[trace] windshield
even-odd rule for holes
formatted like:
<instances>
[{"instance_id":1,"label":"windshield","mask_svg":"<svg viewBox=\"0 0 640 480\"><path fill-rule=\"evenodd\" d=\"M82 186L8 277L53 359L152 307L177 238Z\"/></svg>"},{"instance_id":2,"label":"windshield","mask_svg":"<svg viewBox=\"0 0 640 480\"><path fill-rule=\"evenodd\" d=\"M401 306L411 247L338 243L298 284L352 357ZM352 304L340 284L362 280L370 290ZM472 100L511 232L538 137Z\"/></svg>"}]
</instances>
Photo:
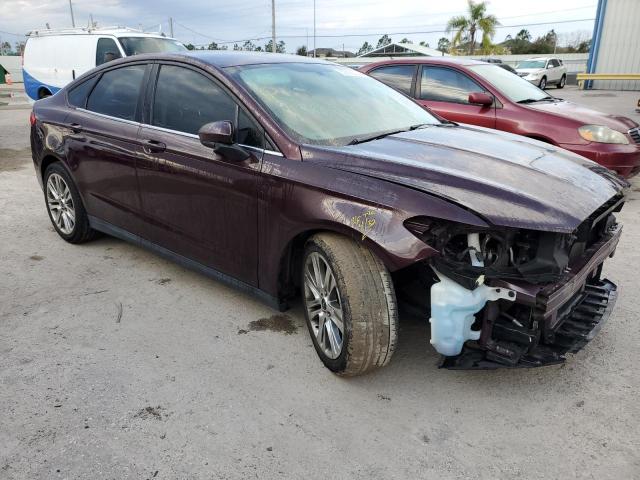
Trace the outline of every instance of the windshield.
<instances>
[{"instance_id":1,"label":"windshield","mask_svg":"<svg viewBox=\"0 0 640 480\"><path fill-rule=\"evenodd\" d=\"M148 37L120 37L119 40L125 52L126 56L130 56L138 54L151 53L169 53L187 51L186 47L176 40L166 38Z\"/></svg>"},{"instance_id":2,"label":"windshield","mask_svg":"<svg viewBox=\"0 0 640 480\"><path fill-rule=\"evenodd\" d=\"M515 67L518 69L544 69L546 64L546 61L542 60L528 60L521 62Z\"/></svg>"},{"instance_id":3,"label":"windshield","mask_svg":"<svg viewBox=\"0 0 640 480\"><path fill-rule=\"evenodd\" d=\"M468 67L496 88L510 100L514 102L531 101L536 101L549 98L548 94L524 79L505 70L497 66L488 64L486 65L475 65Z\"/></svg>"},{"instance_id":4,"label":"windshield","mask_svg":"<svg viewBox=\"0 0 640 480\"><path fill-rule=\"evenodd\" d=\"M338 65L314 63L281 63L231 67L225 70L247 89L262 106L268 110L278 124L300 143L340 146L374 136L409 129L418 125L440 123L437 119L417 104L397 91L370 77L352 69Z\"/></svg>"}]
</instances>

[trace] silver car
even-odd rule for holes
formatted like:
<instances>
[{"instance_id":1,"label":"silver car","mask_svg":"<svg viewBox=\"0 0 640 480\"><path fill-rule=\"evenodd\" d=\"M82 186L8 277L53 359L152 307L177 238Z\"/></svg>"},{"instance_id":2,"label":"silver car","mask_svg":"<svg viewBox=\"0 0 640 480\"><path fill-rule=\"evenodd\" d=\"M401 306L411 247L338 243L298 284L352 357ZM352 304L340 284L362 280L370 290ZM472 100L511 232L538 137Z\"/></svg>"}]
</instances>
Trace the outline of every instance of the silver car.
<instances>
[{"instance_id":1,"label":"silver car","mask_svg":"<svg viewBox=\"0 0 640 480\"><path fill-rule=\"evenodd\" d=\"M538 58L534 58L522 61L516 67L516 71L518 75L533 84L538 86L543 90L550 84L555 84L558 88L562 88L566 85L567 69L560 59L551 57L542 57Z\"/></svg>"}]
</instances>

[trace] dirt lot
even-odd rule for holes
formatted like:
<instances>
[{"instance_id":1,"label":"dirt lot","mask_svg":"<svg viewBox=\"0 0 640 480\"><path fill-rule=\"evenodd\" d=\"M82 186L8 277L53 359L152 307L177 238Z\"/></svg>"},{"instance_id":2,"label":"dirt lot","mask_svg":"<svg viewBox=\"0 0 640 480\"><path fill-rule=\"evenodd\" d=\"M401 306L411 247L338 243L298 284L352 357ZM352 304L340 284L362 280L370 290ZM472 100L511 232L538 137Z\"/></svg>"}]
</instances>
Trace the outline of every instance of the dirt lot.
<instances>
[{"instance_id":1,"label":"dirt lot","mask_svg":"<svg viewBox=\"0 0 640 480\"><path fill-rule=\"evenodd\" d=\"M518 371L456 372L436 369L437 355L429 346L426 321L402 317L398 349L390 366L376 374L354 379L337 378L322 366L311 346L299 305L282 317L255 299L121 241L106 237L79 247L61 241L50 225L28 152L28 109L0 109L0 479L183 479L310 478L383 479L437 478L628 479L640 478L640 323L637 316L640 309L640 178L621 217L626 229L616 256L607 263L606 275L619 284L621 293L614 316L590 345L562 366ZM634 105L617 97L583 97L604 109L620 104L620 113L632 115ZM567 88L565 97L587 95Z\"/></svg>"}]
</instances>

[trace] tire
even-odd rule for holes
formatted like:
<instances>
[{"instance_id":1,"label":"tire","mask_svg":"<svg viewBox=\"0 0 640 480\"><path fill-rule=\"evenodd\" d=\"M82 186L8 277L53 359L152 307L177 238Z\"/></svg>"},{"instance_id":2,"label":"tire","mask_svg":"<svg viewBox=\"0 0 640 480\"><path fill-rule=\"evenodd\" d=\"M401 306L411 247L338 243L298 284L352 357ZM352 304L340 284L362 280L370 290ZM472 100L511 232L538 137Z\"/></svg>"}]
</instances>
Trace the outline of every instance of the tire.
<instances>
[{"instance_id":1,"label":"tire","mask_svg":"<svg viewBox=\"0 0 640 480\"><path fill-rule=\"evenodd\" d=\"M45 172L43 182L45 203L49 217L57 233L66 241L75 244L87 242L95 236L95 231L90 228L88 217L77 189L70 175L61 163L57 162L48 166Z\"/></svg>"},{"instance_id":2,"label":"tire","mask_svg":"<svg viewBox=\"0 0 640 480\"><path fill-rule=\"evenodd\" d=\"M539 88L543 90L545 89L547 85L547 81L546 76L543 76L540 81L539 84Z\"/></svg>"},{"instance_id":3,"label":"tire","mask_svg":"<svg viewBox=\"0 0 640 480\"><path fill-rule=\"evenodd\" d=\"M564 87L566 83L566 75L563 75L560 80L558 84L557 83L557 88L560 89L564 88Z\"/></svg>"},{"instance_id":4,"label":"tire","mask_svg":"<svg viewBox=\"0 0 640 480\"><path fill-rule=\"evenodd\" d=\"M301 281L306 322L317 354L328 369L340 375L353 376L364 374L388 364L396 347L398 316L395 293L390 275L383 263L367 248L346 237L330 233L323 233L311 237L306 244L301 270ZM313 270L316 260L321 272L321 280L329 278L322 264L329 267L335 284L333 289L331 280L318 282ZM333 349L332 332L334 340L342 340L339 350ZM321 335L320 324L324 325Z\"/></svg>"}]
</instances>

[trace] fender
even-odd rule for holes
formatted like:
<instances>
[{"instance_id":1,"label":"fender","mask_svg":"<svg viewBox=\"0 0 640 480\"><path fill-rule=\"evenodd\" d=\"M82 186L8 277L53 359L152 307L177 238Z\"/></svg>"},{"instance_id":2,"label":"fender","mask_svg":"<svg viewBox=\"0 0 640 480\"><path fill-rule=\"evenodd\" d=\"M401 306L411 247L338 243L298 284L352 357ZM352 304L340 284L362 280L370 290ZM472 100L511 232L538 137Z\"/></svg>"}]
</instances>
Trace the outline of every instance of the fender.
<instances>
[{"instance_id":1,"label":"fender","mask_svg":"<svg viewBox=\"0 0 640 480\"><path fill-rule=\"evenodd\" d=\"M327 168L320 164L267 155L263 160L262 172L264 176L258 191L258 278L260 288L274 296L278 295L279 279L284 259L297 248L302 248L307 238L316 232L329 231L348 236L370 248L392 272L428 258L437 253L405 228L404 221L415 216L427 216L487 227L486 223L476 215L446 200L391 182L384 182L383 189L380 180L354 173Z\"/></svg>"}]
</instances>

